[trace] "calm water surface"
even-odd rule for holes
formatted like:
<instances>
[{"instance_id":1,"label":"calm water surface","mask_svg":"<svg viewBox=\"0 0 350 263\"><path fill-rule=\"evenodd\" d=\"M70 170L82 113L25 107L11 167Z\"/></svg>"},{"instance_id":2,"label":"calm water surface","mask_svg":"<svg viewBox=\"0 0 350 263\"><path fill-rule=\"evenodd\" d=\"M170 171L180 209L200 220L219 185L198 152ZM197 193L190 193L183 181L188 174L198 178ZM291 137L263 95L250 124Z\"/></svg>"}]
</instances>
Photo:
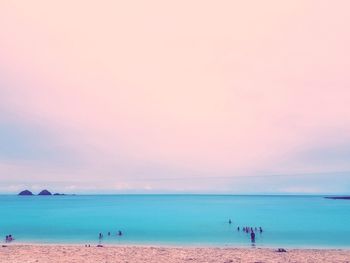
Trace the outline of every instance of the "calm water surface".
<instances>
[{"instance_id":1,"label":"calm water surface","mask_svg":"<svg viewBox=\"0 0 350 263\"><path fill-rule=\"evenodd\" d=\"M256 235L256 246L261 247L281 246L290 247L327 247L350 248L350 201L325 199L319 196L241 196L219 195L101 195L79 196L11 196L1 195L0 200L1 213L0 220L0 232L1 238L10 233L15 236L17 242L64 243L87 243L96 244L98 240L98 232L104 232L104 238L103 243L130 244L190 245L227 246L251 246L249 236L241 231L237 233L236 226L262 226L265 233ZM118 238L115 233L121 229L125 234ZM230 226L227 222L229 217L233 222ZM107 236L108 231L113 235Z\"/></svg>"}]
</instances>

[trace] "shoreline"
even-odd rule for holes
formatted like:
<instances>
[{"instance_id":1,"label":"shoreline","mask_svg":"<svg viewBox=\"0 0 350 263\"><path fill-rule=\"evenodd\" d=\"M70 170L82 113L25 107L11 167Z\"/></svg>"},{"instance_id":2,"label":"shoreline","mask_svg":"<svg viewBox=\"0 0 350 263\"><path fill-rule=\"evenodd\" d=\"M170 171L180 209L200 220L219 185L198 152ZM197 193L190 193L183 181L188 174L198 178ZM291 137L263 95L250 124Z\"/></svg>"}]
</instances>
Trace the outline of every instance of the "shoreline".
<instances>
[{"instance_id":1,"label":"shoreline","mask_svg":"<svg viewBox=\"0 0 350 263\"><path fill-rule=\"evenodd\" d=\"M279 246L259 246L257 245L253 246L221 245L204 245L197 244L191 245L159 244L155 243L151 244L131 243L130 244L126 243L121 244L109 243L101 243L102 247L109 248L107 247L116 248L155 248L178 249L235 249L252 250L256 249L267 250L275 250L281 248L291 251L292 250L315 250L320 251L324 250L337 251L350 251L350 247L290 247L281 245ZM87 242L83 243L42 243L28 242L5 243L0 243L0 247L23 247L28 246L37 247L35 246L42 247L84 247L90 243L90 247L96 247L100 244L96 243L91 243Z\"/></svg>"},{"instance_id":2,"label":"shoreline","mask_svg":"<svg viewBox=\"0 0 350 263\"><path fill-rule=\"evenodd\" d=\"M337 246L302 246L282 245L284 244L276 245L262 245L256 242L254 245L224 244L207 244L203 243L185 244L177 244L173 243L169 244L161 243L131 243L125 242L120 244L112 242L103 242L100 244L104 247L131 247L150 248L154 247L165 248L177 248L184 249L188 248L190 249L197 248L220 249L271 249L275 249L282 248L290 250L339 250L350 251L350 246ZM58 242L43 242L27 241L21 242L15 241L10 243L0 242L0 246L62 246L83 247L89 243L91 247L95 247L100 243L97 241L92 242L88 240L84 242L71 242L73 243L65 242L60 243Z\"/></svg>"},{"instance_id":3,"label":"shoreline","mask_svg":"<svg viewBox=\"0 0 350 263\"><path fill-rule=\"evenodd\" d=\"M287 252L277 252L275 248L246 248L226 247L222 248L196 247L150 246L108 245L101 247L96 247L96 245L89 247L83 245L51 244L6 244L6 247L0 246L0 262L11 262L15 263L24 262L85 262L89 263L96 262L144 262L151 263L155 262L159 263L168 262L172 263L187 262L224 262L228 263L239 262L334 262L349 262L350 258L350 249L286 249Z\"/></svg>"},{"instance_id":4,"label":"shoreline","mask_svg":"<svg viewBox=\"0 0 350 263\"><path fill-rule=\"evenodd\" d=\"M235 249L252 250L256 249L261 250L275 250L279 248L283 248L290 251L295 250L315 250L320 251L324 250L337 251L349 251L350 253L350 248L311 248L313 247L307 248L294 247L278 246L271 246L267 247L255 246L220 246L193 245L192 246L184 245L173 245L151 244L100 244L105 248L155 248L178 249L223 249L221 250L230 249ZM0 247L85 247L85 245L90 244L90 247L98 247L98 244L94 243L94 244L86 242L88 243L0 243Z\"/></svg>"}]
</instances>

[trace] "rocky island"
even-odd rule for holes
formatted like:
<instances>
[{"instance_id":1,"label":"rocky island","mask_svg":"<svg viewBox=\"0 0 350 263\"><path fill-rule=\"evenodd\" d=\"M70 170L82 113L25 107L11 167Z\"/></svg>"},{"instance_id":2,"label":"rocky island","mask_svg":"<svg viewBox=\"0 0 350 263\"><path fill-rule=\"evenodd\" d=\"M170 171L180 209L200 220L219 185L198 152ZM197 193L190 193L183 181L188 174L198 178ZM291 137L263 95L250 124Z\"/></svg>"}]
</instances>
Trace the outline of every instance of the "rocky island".
<instances>
[{"instance_id":1,"label":"rocky island","mask_svg":"<svg viewBox=\"0 0 350 263\"><path fill-rule=\"evenodd\" d=\"M50 191L49 193L49 191L45 189L46 190L42 190L38 195L43 196L51 196L52 195Z\"/></svg>"},{"instance_id":2,"label":"rocky island","mask_svg":"<svg viewBox=\"0 0 350 263\"><path fill-rule=\"evenodd\" d=\"M33 193L32 192L28 190L23 190L25 191L22 191L17 195L22 196L33 196Z\"/></svg>"}]
</instances>

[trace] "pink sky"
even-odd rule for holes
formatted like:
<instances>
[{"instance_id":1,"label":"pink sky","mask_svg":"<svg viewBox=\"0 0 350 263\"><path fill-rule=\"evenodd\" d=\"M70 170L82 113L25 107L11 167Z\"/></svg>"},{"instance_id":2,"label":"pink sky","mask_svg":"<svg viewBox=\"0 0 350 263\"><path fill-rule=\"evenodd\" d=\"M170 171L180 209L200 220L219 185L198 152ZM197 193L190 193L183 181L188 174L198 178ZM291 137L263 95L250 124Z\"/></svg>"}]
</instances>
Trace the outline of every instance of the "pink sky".
<instances>
[{"instance_id":1,"label":"pink sky","mask_svg":"<svg viewBox=\"0 0 350 263\"><path fill-rule=\"evenodd\" d=\"M343 192L349 188L350 152L350 34L350 1L174 1L170 3L166 1L5 1L0 2L0 150L0 192L16 191L20 188L56 187L63 191L133 191L238 192L255 190L259 192ZM253 179L272 174L288 175L287 179ZM327 174L340 173L337 184ZM299 174L313 174L319 183L310 182L309 176Z\"/></svg>"}]
</instances>

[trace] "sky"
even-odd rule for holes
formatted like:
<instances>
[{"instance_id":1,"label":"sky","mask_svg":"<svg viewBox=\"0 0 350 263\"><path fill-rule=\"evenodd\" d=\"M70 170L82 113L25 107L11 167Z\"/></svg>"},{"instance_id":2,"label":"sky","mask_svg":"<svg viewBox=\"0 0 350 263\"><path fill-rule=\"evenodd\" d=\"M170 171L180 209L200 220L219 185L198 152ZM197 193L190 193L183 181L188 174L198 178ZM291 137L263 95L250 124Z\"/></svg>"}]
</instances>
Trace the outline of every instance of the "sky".
<instances>
[{"instance_id":1,"label":"sky","mask_svg":"<svg viewBox=\"0 0 350 263\"><path fill-rule=\"evenodd\" d=\"M350 2L346 0L310 1L306 0L226 1L185 0L171 1L90 1L2 0L0 4L0 193L14 193L25 188L36 192L44 188L65 193L142 193L325 194L350 193L350 15Z\"/></svg>"}]
</instances>

